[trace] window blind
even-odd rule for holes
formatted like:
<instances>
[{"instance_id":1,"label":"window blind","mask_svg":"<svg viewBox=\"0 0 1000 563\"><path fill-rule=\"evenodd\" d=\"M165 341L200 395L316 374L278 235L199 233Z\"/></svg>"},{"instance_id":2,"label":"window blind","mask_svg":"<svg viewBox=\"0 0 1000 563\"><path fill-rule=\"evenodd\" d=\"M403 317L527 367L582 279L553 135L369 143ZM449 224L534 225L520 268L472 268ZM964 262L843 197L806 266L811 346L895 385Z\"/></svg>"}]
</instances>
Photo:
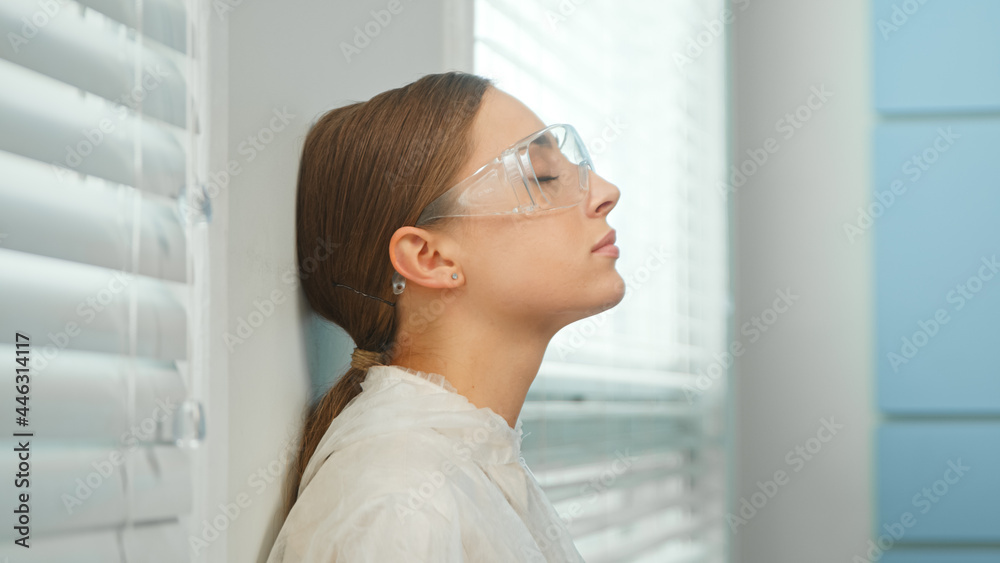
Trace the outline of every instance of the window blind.
<instances>
[{"instance_id":1,"label":"window blind","mask_svg":"<svg viewBox=\"0 0 1000 563\"><path fill-rule=\"evenodd\" d=\"M476 0L474 20L474 71L496 79L499 87L519 98L546 123L569 122L580 131L595 161L596 171L619 187L623 195L607 220L617 231L622 254L616 265L627 284L626 297L617 307L567 326L554 337L522 411L524 458L566 523L587 563L724 561L728 548L724 518L728 485L727 393L725 352L731 307L728 285L727 202L717 189L726 163L725 104L725 34L711 32L706 23L721 17L722 1L611 2Z\"/></svg>"},{"instance_id":2,"label":"window blind","mask_svg":"<svg viewBox=\"0 0 1000 563\"><path fill-rule=\"evenodd\" d=\"M0 559L40 561L113 562L191 560L190 537L200 529L192 517L199 484L193 453L205 434L202 385L205 365L206 236L209 202L195 180L197 168L199 62L195 58L192 11L184 0L3 0L0 9L0 227L0 361L3 365L4 432L0 439L3 479ZM25 469L13 452L28 442L28 482L17 487L12 475ZM19 494L29 494L27 529L15 529ZM27 367L27 400L15 405L15 374ZM15 407L26 403L25 424L15 420ZM27 534L28 550L14 542ZM15 361L28 356L27 366Z\"/></svg>"}]
</instances>

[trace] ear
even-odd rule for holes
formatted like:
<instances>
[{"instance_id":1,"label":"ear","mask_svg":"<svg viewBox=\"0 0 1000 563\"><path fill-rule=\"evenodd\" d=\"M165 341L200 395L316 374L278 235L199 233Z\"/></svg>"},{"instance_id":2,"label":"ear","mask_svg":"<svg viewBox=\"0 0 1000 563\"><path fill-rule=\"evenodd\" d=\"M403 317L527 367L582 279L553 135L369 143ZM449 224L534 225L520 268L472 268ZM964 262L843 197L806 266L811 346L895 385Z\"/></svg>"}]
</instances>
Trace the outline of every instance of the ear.
<instances>
[{"instance_id":1,"label":"ear","mask_svg":"<svg viewBox=\"0 0 1000 563\"><path fill-rule=\"evenodd\" d=\"M390 259L396 271L411 283L415 283L424 287L437 288L454 287L455 282L450 276L455 272L461 273L456 258L458 249L454 239L441 232L434 232L411 226L406 226L398 228L391 238L389 246Z\"/></svg>"}]
</instances>

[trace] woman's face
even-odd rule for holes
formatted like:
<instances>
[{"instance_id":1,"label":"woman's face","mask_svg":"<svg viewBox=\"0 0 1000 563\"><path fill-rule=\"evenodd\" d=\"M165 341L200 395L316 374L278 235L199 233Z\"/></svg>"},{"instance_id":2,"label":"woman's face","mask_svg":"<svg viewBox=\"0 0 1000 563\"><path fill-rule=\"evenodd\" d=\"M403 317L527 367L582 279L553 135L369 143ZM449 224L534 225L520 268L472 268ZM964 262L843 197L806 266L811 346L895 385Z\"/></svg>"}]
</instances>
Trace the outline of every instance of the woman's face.
<instances>
[{"instance_id":1,"label":"woman's face","mask_svg":"<svg viewBox=\"0 0 1000 563\"><path fill-rule=\"evenodd\" d=\"M457 223L458 261L464 281L462 289L475 307L485 314L517 318L517 322L529 322L554 331L569 323L601 312L619 303L624 297L625 283L615 268L617 257L603 253L595 253L591 250L611 229L606 218L620 198L619 188L590 171L589 188L582 203L573 207L545 211L529 216L517 214L460 218ZM490 88L485 96L472 130L474 144L472 156L456 177L465 178L496 157L507 147L546 126L536 115L517 99L502 91Z\"/></svg>"}]
</instances>

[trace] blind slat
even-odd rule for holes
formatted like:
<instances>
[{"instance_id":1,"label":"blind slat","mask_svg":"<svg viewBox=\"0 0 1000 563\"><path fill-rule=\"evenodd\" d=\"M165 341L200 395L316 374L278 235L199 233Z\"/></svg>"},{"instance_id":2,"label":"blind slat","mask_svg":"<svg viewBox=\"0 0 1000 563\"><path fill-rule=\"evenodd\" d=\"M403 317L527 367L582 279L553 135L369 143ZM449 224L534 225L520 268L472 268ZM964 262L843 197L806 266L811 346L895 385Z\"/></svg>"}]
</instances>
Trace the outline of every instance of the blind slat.
<instances>
[{"instance_id":1,"label":"blind slat","mask_svg":"<svg viewBox=\"0 0 1000 563\"><path fill-rule=\"evenodd\" d=\"M549 439L540 447L534 446L524 448L524 456L532 470L542 472L555 468L561 468L590 463L601 460L612 460L619 454L640 455L659 454L679 451L698 450L717 446L721 443L718 438L705 438L689 432L675 432L654 430L643 432L625 431L607 432L597 435L582 432L559 443ZM580 447L580 441L587 441L587 448ZM551 433L546 432L546 437L550 438Z\"/></svg>"},{"instance_id":2,"label":"blind slat","mask_svg":"<svg viewBox=\"0 0 1000 563\"><path fill-rule=\"evenodd\" d=\"M163 521L191 511L192 487L187 451L171 446L100 448L68 448L36 439L31 450L33 484L37 488L31 498L31 532L42 536L124 526L127 509L135 523ZM9 526L0 528L0 541L10 545L15 530ZM4 439L0 444L9 451L16 445ZM131 502L126 496L126 474L131 488ZM39 491L43 482L44 492Z\"/></svg>"},{"instance_id":3,"label":"blind slat","mask_svg":"<svg viewBox=\"0 0 1000 563\"><path fill-rule=\"evenodd\" d=\"M699 529L709 524L696 512L696 508L707 503L711 496L705 493L686 493L664 492L648 487L641 495L621 495L616 507L606 508L593 516L574 519L571 523L570 530L574 536L579 537L600 531L610 526L627 526L652 515L663 514L692 514L678 519L674 526L662 526L661 531L668 537L676 537L692 529Z\"/></svg>"},{"instance_id":4,"label":"blind slat","mask_svg":"<svg viewBox=\"0 0 1000 563\"><path fill-rule=\"evenodd\" d=\"M152 443L174 440L174 418L184 415L181 405L186 396L185 383L174 362L156 361L140 358L131 361L121 356L71 350L66 349L51 359L41 375L31 382L32 393L45 399L31 403L30 418L32 430L49 442L72 446L114 446L124 443ZM135 420L130 423L127 402L126 375L133 369L136 383L134 406ZM11 344L0 344L0 357L15 358L15 349Z\"/></svg>"},{"instance_id":5,"label":"blind slat","mask_svg":"<svg viewBox=\"0 0 1000 563\"><path fill-rule=\"evenodd\" d=\"M0 318L0 342L13 343L17 332L29 334L34 344L34 359L37 371L43 372L49 359L58 355L63 348L125 355L129 353L128 324L128 298L133 286L138 295L138 313L136 321L137 355L153 359L168 360L185 359L187 351L187 318L182 298L183 286L112 270L0 248L0 305L5 313Z\"/></svg>"},{"instance_id":6,"label":"blind slat","mask_svg":"<svg viewBox=\"0 0 1000 563\"><path fill-rule=\"evenodd\" d=\"M17 64L107 99L135 108L141 101L143 113L182 128L186 126L185 107L185 79L182 71L183 57L152 42L140 47L123 26L94 11L82 12L70 1L38 33L21 36L23 21L29 21L40 8L39 3L29 0L5 0L0 6L0 29L11 30L24 40L12 39L0 42L0 57ZM135 57L142 59L141 91L136 89Z\"/></svg>"},{"instance_id":7,"label":"blind slat","mask_svg":"<svg viewBox=\"0 0 1000 563\"><path fill-rule=\"evenodd\" d=\"M0 58L0 84L18 84L18 88L0 88L0 149L58 167L52 171L62 178L80 172L168 197L177 197L186 182L186 148L179 130L167 124L134 114L93 95L81 95L78 89ZM137 172L134 152L138 143L142 156L141 178Z\"/></svg>"},{"instance_id":8,"label":"blind slat","mask_svg":"<svg viewBox=\"0 0 1000 563\"><path fill-rule=\"evenodd\" d=\"M173 521L143 524L119 532L111 529L93 530L67 534L31 536L31 563L123 563L123 553L127 561L147 563L180 563L189 561L187 549L187 537L181 524ZM14 561L24 556L22 548L9 543L0 545L0 559ZM122 540L119 546L119 536Z\"/></svg>"},{"instance_id":9,"label":"blind slat","mask_svg":"<svg viewBox=\"0 0 1000 563\"><path fill-rule=\"evenodd\" d=\"M685 402L619 401L602 401L598 400L582 401L571 401L550 400L525 402L521 412L521 418L526 421L543 419L548 420L599 417L654 417L673 419L680 417L696 417L702 414L700 409L692 407Z\"/></svg>"},{"instance_id":10,"label":"blind slat","mask_svg":"<svg viewBox=\"0 0 1000 563\"><path fill-rule=\"evenodd\" d=\"M5 172L0 178L0 224L8 235L3 241L4 248L119 270L131 270L133 219L133 197L141 197L139 274L183 283L187 280L186 261L186 240L176 205L151 197L145 197L134 189L122 186L110 186L102 181L74 176L60 181L49 168L35 161L0 151L0 168Z\"/></svg>"},{"instance_id":11,"label":"blind slat","mask_svg":"<svg viewBox=\"0 0 1000 563\"><path fill-rule=\"evenodd\" d=\"M76 563L122 563L117 532L109 529L60 535L33 536L30 540L31 563L65 563L69 561ZM24 557L24 549L8 541L0 544L0 557L5 561L16 561L18 557Z\"/></svg>"},{"instance_id":12,"label":"blind slat","mask_svg":"<svg viewBox=\"0 0 1000 563\"><path fill-rule=\"evenodd\" d=\"M127 529L124 533L124 550L127 561L140 561L144 563L185 563L190 561L190 546L188 534L182 524L168 521L164 523L149 525L142 525Z\"/></svg>"},{"instance_id":13,"label":"blind slat","mask_svg":"<svg viewBox=\"0 0 1000 563\"><path fill-rule=\"evenodd\" d=\"M698 521L690 521L682 526L648 534L643 538L637 541L624 541L618 543L619 548L611 550L606 554L588 559L588 563L619 563L623 561L630 561L641 555L668 547L676 547L670 543L677 539L685 540L675 549L676 555L672 557L661 553L653 560L659 563L679 563L689 561L719 561L720 551L717 547L718 543L712 544L703 544L705 555L699 554L685 553L684 548L694 543L691 538L695 538L701 533L712 528L707 522L709 518Z\"/></svg>"},{"instance_id":14,"label":"blind slat","mask_svg":"<svg viewBox=\"0 0 1000 563\"><path fill-rule=\"evenodd\" d=\"M615 487L624 489L633 488L644 483L674 476L713 475L724 468L721 458L707 459L691 462L686 455L676 452L668 452L663 454L648 454L629 459L621 459L616 462L588 463L544 472L540 471L532 471L536 478L550 499L554 502L591 495L593 491L599 489L603 483L613 479Z\"/></svg>"},{"instance_id":15,"label":"blind slat","mask_svg":"<svg viewBox=\"0 0 1000 563\"><path fill-rule=\"evenodd\" d=\"M143 19L141 27L144 35L181 53L187 53L187 43L186 26L188 19L184 0L143 0L142 5ZM108 17L124 24L134 30L140 28L135 0L78 0L78 3L100 12Z\"/></svg>"}]
</instances>

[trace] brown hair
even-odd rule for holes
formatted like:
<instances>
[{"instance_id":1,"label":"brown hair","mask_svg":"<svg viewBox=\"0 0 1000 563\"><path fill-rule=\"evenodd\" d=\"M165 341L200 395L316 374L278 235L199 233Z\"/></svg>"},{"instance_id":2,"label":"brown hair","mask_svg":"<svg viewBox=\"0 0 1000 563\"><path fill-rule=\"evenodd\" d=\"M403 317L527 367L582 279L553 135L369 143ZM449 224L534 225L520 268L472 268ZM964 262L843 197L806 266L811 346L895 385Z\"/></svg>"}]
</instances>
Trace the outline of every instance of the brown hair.
<instances>
[{"instance_id":1,"label":"brown hair","mask_svg":"<svg viewBox=\"0 0 1000 563\"><path fill-rule=\"evenodd\" d=\"M452 72L428 75L402 87L380 93L366 102L353 103L325 112L306 134L299 170L296 209L297 260L304 295L315 312L346 330L360 350L376 351L375 363L388 364L398 342L396 308L334 284L339 283L393 303L390 281L394 271L388 253L389 240L398 227L414 224L423 208L460 179L454 178L471 154L471 128L483 98L493 81L473 74ZM367 371L352 367L307 410L296 457L288 475L285 508L286 516L297 499L303 471L331 422L359 392ZM317 245L322 245L330 254L321 259L315 258Z\"/></svg>"}]
</instances>

